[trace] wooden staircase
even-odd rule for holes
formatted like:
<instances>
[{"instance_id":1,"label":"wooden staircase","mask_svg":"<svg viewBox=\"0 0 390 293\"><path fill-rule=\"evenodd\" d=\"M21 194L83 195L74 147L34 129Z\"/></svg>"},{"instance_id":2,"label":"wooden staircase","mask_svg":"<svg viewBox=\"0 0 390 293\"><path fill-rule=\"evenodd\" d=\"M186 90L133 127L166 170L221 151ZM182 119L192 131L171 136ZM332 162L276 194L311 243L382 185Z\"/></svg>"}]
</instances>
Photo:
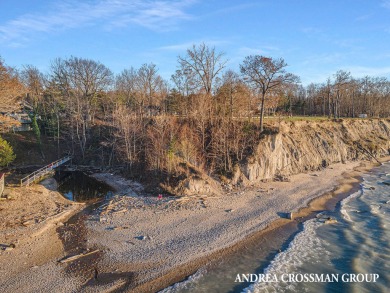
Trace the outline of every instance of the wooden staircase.
<instances>
[{"instance_id":1,"label":"wooden staircase","mask_svg":"<svg viewBox=\"0 0 390 293\"><path fill-rule=\"evenodd\" d=\"M20 180L20 185L23 186L28 186L41 178L47 174L55 168L71 160L73 158L70 156L66 156L47 165L39 169L28 175Z\"/></svg>"}]
</instances>

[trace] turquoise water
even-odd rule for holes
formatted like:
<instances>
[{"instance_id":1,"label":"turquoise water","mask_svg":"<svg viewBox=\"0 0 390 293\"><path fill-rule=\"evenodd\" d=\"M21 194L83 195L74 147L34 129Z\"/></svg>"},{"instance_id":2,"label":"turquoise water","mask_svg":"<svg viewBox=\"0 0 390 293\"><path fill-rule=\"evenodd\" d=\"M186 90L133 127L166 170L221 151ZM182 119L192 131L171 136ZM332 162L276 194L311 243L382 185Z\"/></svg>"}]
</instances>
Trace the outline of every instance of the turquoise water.
<instances>
[{"instance_id":1,"label":"turquoise water","mask_svg":"<svg viewBox=\"0 0 390 293\"><path fill-rule=\"evenodd\" d=\"M312 219L305 221L301 227L297 227L297 232L292 235L288 234L273 235L272 246L277 247L281 245L283 251L272 251L268 249L262 250L267 244L250 247L250 251L243 251L229 259L225 259L213 267L203 268L187 280L166 289L165 292L315 292L390 292L390 186L383 183L390 182L390 163L386 163L363 176L364 180L361 185L361 189L340 202L333 211L322 212ZM237 282L237 274L267 274L273 282L268 282L264 279L260 282ZM327 223L328 217L338 221L333 223Z\"/></svg>"}]
</instances>

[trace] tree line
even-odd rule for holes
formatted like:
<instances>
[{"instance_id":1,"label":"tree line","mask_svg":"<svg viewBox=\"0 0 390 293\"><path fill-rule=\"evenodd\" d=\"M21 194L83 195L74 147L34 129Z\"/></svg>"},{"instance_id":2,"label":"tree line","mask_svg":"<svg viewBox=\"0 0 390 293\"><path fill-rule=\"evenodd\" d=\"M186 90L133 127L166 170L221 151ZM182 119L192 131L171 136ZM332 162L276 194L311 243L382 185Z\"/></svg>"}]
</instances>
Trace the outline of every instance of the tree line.
<instances>
[{"instance_id":1,"label":"tree line","mask_svg":"<svg viewBox=\"0 0 390 293\"><path fill-rule=\"evenodd\" d=\"M287 71L287 64L283 59L256 55L247 56L240 65L240 73L226 68L227 60L224 54L202 43L189 48L184 55L177 57L177 69L168 81L161 77L155 64L145 64L138 68L130 67L115 75L103 64L97 61L79 57L59 58L52 61L48 73L40 72L34 65L27 65L19 70L9 67L0 58L0 106L15 104L21 97L32 105L32 113L39 125L40 132L53 139L59 149L65 147L85 161L97 161L102 165L125 164L129 174L146 176L151 173L169 180L175 180L197 168L209 174L231 175L236 164L252 151L260 137L267 130L264 126L264 116L281 116L305 115L326 116L330 118L353 117L363 113L371 117L389 117L390 83L386 78L369 77L354 79L348 71L338 71L324 83L301 86L299 77Z\"/></svg>"}]
</instances>

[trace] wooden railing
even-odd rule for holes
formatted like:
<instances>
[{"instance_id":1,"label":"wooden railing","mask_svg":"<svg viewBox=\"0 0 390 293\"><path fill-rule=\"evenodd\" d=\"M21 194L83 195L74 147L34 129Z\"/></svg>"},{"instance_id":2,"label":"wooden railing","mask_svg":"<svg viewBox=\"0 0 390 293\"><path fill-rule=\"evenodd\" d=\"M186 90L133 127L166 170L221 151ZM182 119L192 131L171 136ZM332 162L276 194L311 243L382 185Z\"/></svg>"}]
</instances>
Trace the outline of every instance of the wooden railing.
<instances>
[{"instance_id":1,"label":"wooden railing","mask_svg":"<svg viewBox=\"0 0 390 293\"><path fill-rule=\"evenodd\" d=\"M5 174L4 173L0 173L0 198L2 195L4 190L4 186L5 182L4 183L5 178Z\"/></svg>"},{"instance_id":2,"label":"wooden railing","mask_svg":"<svg viewBox=\"0 0 390 293\"><path fill-rule=\"evenodd\" d=\"M23 186L27 186L33 183L47 174L55 168L67 162L73 158L70 156L66 156L43 167L37 170L25 177L20 180L20 185Z\"/></svg>"}]
</instances>

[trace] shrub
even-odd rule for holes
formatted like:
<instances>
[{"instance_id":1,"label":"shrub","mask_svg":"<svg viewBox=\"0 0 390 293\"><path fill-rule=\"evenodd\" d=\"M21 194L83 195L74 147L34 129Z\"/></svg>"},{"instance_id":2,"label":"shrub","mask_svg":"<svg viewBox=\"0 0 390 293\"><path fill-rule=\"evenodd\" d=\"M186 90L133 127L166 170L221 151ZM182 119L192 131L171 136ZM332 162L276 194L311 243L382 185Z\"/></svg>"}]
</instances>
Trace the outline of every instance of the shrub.
<instances>
[{"instance_id":1,"label":"shrub","mask_svg":"<svg viewBox=\"0 0 390 293\"><path fill-rule=\"evenodd\" d=\"M16 157L16 156L13 151L13 149L7 141L0 137L0 167L4 167L9 165Z\"/></svg>"}]
</instances>

